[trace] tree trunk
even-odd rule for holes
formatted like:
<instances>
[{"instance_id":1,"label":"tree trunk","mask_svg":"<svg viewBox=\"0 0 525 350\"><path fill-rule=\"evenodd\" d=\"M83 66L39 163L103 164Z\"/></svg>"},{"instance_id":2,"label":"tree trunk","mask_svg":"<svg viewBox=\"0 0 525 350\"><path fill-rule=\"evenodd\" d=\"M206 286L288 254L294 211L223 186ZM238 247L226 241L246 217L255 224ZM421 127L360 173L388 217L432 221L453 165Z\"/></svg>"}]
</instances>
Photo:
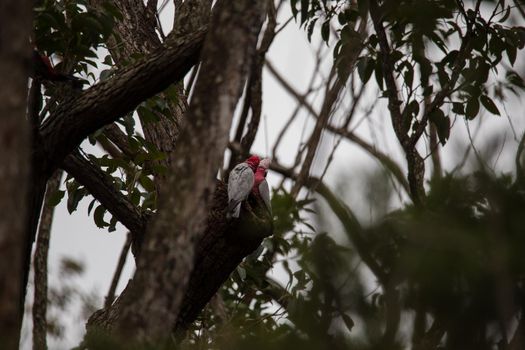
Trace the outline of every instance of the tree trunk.
<instances>
[{"instance_id":1,"label":"tree trunk","mask_svg":"<svg viewBox=\"0 0 525 350\"><path fill-rule=\"evenodd\" d=\"M29 40L31 21L31 2L20 0L1 0L0 5L0 21L2 25L0 32L0 89L0 245L0 349L17 349L21 322L23 315L23 262L26 239L25 233L26 217L26 193L30 169L30 155L29 151L30 141L29 125L25 117L28 75L28 63L30 56Z\"/></svg>"},{"instance_id":2,"label":"tree trunk","mask_svg":"<svg viewBox=\"0 0 525 350\"><path fill-rule=\"evenodd\" d=\"M157 214L150 222L137 266L137 271L122 301L122 310L117 321L116 331L123 339L151 343L156 343L168 340L178 315L193 267L195 246L205 230L208 212L211 205L215 184L214 179L228 141L228 135L235 107L241 94L256 47L258 35L264 19L266 0L245 2L220 1L217 5L203 49L201 73L195 87L195 92L188 111L185 126L181 133L174 155L175 161L169 169L167 190L160 194Z\"/></svg>"}]
</instances>

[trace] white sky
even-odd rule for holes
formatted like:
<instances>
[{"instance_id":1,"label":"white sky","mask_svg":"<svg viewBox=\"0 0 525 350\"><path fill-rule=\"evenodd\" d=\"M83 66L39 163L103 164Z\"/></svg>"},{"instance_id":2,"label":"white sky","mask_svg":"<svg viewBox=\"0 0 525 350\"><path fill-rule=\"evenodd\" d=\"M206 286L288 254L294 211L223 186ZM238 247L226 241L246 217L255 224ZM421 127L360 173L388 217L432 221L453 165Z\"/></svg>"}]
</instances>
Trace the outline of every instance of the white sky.
<instances>
[{"instance_id":1,"label":"white sky","mask_svg":"<svg viewBox=\"0 0 525 350\"><path fill-rule=\"evenodd\" d=\"M122 225L117 225L117 231L110 233L95 226L92 218L86 216L89 200L84 199L74 214L69 215L64 200L56 209L51 239L49 261L50 285L60 283L59 268L61 259L66 256L83 262L86 268L83 277L75 282L81 288L87 291L97 290L101 304L109 286L125 237L126 231ZM318 33L313 35L315 44L308 43L305 32L293 21L276 37L267 56L280 73L284 75L299 92L303 92L309 81L314 62L313 48L317 47L319 40ZM334 160L325 177L325 181L334 190L342 183L346 184L341 192L348 204L365 220L368 216L364 184L361 180L363 173L377 167L377 163L358 147L343 140L337 151ZM253 148L256 153L266 155L266 137L271 149L279 131L295 108L294 100L265 69L263 76L263 122L266 117L267 135L263 124L259 131ZM356 131L368 140L376 140L375 145L395 158L404 166L404 159L393 133L388 115L385 111L385 99L379 99L371 117L371 122L363 122ZM504 171L512 168L514 151L518 147L505 116L498 117L486 114L480 118L485 123L475 142L481 148L493 134L506 135L506 151L498 161L497 168ZM286 165L292 164L302 134L308 137L314 120L303 111L292 126L280 147L279 162ZM461 118L457 118L450 140L442 150L444 167L450 169L456 164L468 142L465 125ZM59 343L48 337L51 349L65 349L77 345L83 334L84 321L73 314L66 323L65 339ZM523 114L523 101L514 100L507 106L519 138L525 129ZM320 174L327 156L336 138L324 133L321 146L314 165L313 173ZM130 253L117 293L123 288L134 269L134 263ZM358 121L367 107L375 102L374 91L365 94L363 107L352 123ZM30 314L27 315L22 349L30 349L31 344L29 327ZM167 29L171 27L172 2L163 12L162 21ZM290 16L289 5L285 4L277 22L284 23ZM331 51L327 51L328 56L323 65L325 73L330 69ZM276 175L271 173L268 178L271 185L276 186L280 180ZM524 66L522 56L516 66ZM319 108L319 99L311 103ZM471 130L475 130L475 122L470 124ZM91 146L86 143L85 149L89 151ZM336 224L333 230L339 231ZM28 298L29 305L33 302Z\"/></svg>"}]
</instances>

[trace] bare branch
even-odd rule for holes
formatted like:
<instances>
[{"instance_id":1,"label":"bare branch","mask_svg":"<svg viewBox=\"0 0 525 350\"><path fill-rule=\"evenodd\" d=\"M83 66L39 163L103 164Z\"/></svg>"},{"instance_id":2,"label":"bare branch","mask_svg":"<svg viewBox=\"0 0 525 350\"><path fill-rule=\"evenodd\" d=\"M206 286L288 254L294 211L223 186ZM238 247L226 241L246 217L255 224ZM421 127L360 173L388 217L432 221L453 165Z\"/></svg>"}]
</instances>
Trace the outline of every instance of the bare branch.
<instances>
[{"instance_id":1,"label":"bare branch","mask_svg":"<svg viewBox=\"0 0 525 350\"><path fill-rule=\"evenodd\" d=\"M126 261L127 255L131 246L132 240L132 236L130 232L127 233L126 239L122 248L112 280L108 293L105 300L104 307L107 308L112 304L115 298L115 292Z\"/></svg>"},{"instance_id":2,"label":"bare branch","mask_svg":"<svg viewBox=\"0 0 525 350\"><path fill-rule=\"evenodd\" d=\"M345 129L333 127L332 125L328 125L326 129L332 132L342 136L354 142L378 160L381 164L387 168L406 191L409 195L410 192L409 185L404 174L404 172L401 167L386 154L378 150L372 145L368 143L354 133Z\"/></svg>"},{"instance_id":3,"label":"bare branch","mask_svg":"<svg viewBox=\"0 0 525 350\"><path fill-rule=\"evenodd\" d=\"M344 83L341 79L337 78L334 84L331 88L327 88L320 113L313 131L308 142L308 150L305 159L291 192L292 197L296 197L305 180L307 179L320 141L323 129L328 125L328 122L332 114L332 109L341 91L344 87Z\"/></svg>"},{"instance_id":4,"label":"bare branch","mask_svg":"<svg viewBox=\"0 0 525 350\"><path fill-rule=\"evenodd\" d=\"M47 344L46 338L47 332L47 322L46 318L48 298L48 281L47 277L48 273L47 263L48 257L49 244L55 206L48 204L60 187L60 182L63 174L63 170L57 170L53 175L48 182L46 192L43 210L41 215L34 257L34 301L32 310L33 320L33 350L47 350Z\"/></svg>"},{"instance_id":5,"label":"bare branch","mask_svg":"<svg viewBox=\"0 0 525 350\"><path fill-rule=\"evenodd\" d=\"M229 169L239 162L241 158L247 157L254 141L259 128L262 106L262 71L264 64L266 54L272 42L275 35L276 19L275 7L273 1L268 0L268 19L265 31L255 58L251 67L243 109L237 129L234 142L240 142L242 149L240 154L232 154L230 161ZM251 109L251 118L246 133L242 136L247 120L248 114Z\"/></svg>"}]
</instances>

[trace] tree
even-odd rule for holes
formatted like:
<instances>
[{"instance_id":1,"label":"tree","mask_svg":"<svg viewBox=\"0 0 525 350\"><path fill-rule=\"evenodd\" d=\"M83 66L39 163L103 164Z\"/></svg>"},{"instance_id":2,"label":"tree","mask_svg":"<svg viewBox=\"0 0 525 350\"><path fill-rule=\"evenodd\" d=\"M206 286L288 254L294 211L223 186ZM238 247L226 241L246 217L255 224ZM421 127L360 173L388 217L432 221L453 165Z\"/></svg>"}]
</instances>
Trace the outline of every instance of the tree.
<instances>
[{"instance_id":1,"label":"tree","mask_svg":"<svg viewBox=\"0 0 525 350\"><path fill-rule=\"evenodd\" d=\"M58 168L66 172L67 205L71 213L84 197L89 197L95 224L112 232L120 221L131 233L123 254L132 246L138 271L115 302L110 292L105 307L91 315L82 348L127 348L129 345L171 345L229 348L301 346L302 348L488 348L497 343L505 349L521 349L525 298L522 283L524 270L519 248L524 238L519 222L523 210L522 137L516 155L516 173L512 176L492 171L472 143L480 171L460 174L442 165L443 147L452 136L455 119L476 123L484 109L497 116L508 102L509 91L520 97L525 86L514 67L525 44L525 29L515 24L525 17L518 1L175 1L174 28L166 36L158 15L167 2L43 1L34 5L34 35L30 38L40 53L61 58L55 69L65 74L73 73L85 83L49 82L33 73L30 92L26 92L24 57L29 57L28 35L22 31L10 35L15 41L2 60L3 69L20 83L13 96L29 96L28 108L20 103L5 112L17 129L6 123L0 130L5 135L22 135L6 148L4 168L17 163L18 170L4 181L6 192L2 204L13 226L0 231L2 257L22 270L14 275L21 281L2 291L0 303L1 337L9 348L16 347L32 247L37 228L34 348L45 348L46 255L53 206L62 200L66 192L56 190L61 176ZM269 72L296 101L297 107L274 142L272 170L291 182L274 190L271 218L263 203L254 196L243 207L240 221L225 219L226 189L223 180L215 180L219 169L222 177L251 151L262 115L262 77L265 64ZM386 189L377 201L390 201L390 180L401 199L394 210L386 210L368 225L323 180L341 142L353 142L384 166L386 176L374 177ZM274 37L295 19L309 39L321 35L312 81L303 95L265 57ZM386 114L407 166L349 127L370 93L386 99ZM311 133L298 150L292 166L283 166L278 160L278 146L299 113L315 120ZM319 157L324 134L339 137L327 156L324 169L315 169L315 157ZM336 217L349 243L336 242L333 235L323 232L325 217ZM281 260L289 282L285 286L269 272ZM101 147L102 155L88 155L80 148L85 139ZM325 76L320 64L328 51L334 52L330 70ZM278 28L277 13L290 9L293 17ZM229 139L236 105L242 100L233 139ZM0 270L1 281L15 281L12 270ZM2 96L3 105L10 108L9 96ZM228 148L228 165L220 164ZM21 5L20 18L30 18ZM401 328L401 319L406 317L409 327ZM311 96L321 91L321 102Z\"/></svg>"}]
</instances>

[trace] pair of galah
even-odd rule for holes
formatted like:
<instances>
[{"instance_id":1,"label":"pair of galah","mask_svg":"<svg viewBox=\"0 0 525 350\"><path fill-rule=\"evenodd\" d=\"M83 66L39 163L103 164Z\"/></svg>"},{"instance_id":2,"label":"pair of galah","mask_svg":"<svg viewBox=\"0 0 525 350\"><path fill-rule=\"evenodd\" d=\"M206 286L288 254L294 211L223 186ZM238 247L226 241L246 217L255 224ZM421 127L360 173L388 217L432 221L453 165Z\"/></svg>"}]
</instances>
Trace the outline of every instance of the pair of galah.
<instances>
[{"instance_id":1,"label":"pair of galah","mask_svg":"<svg viewBox=\"0 0 525 350\"><path fill-rule=\"evenodd\" d=\"M228 183L228 199L227 218L238 218L240 214L241 205L248 197L252 193L262 199L271 214L270 192L266 177L271 161L267 158L260 160L258 156L251 156L246 160L233 168L229 176Z\"/></svg>"}]
</instances>

